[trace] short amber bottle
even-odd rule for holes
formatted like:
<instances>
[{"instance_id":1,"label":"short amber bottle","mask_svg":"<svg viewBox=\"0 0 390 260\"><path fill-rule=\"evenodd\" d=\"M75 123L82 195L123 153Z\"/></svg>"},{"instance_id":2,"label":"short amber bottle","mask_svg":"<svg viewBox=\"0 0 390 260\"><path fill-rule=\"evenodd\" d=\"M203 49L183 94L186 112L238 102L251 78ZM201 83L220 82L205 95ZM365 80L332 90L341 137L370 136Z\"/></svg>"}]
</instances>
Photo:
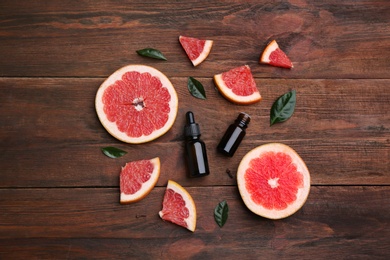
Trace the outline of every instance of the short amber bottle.
<instances>
[{"instance_id":1,"label":"short amber bottle","mask_svg":"<svg viewBox=\"0 0 390 260\"><path fill-rule=\"evenodd\" d=\"M200 177L205 176L209 174L209 168L207 155L205 143L199 139L201 135L199 125L195 121L194 115L190 110L186 114L185 137L186 141L185 142L185 153L188 171L190 177Z\"/></svg>"},{"instance_id":2,"label":"short amber bottle","mask_svg":"<svg viewBox=\"0 0 390 260\"><path fill-rule=\"evenodd\" d=\"M242 112L238 116L234 123L229 126L217 147L217 150L222 153L228 156L232 157L246 134L246 128L247 128L250 121L250 116L247 114Z\"/></svg>"}]
</instances>

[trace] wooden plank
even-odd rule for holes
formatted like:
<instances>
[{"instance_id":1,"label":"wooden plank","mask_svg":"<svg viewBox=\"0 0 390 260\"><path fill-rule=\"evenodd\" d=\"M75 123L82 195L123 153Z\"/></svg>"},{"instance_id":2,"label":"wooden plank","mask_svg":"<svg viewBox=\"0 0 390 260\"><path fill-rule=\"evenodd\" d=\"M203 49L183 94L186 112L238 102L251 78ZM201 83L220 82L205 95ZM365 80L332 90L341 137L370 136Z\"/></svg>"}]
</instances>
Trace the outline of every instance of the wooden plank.
<instances>
[{"instance_id":1,"label":"wooden plank","mask_svg":"<svg viewBox=\"0 0 390 260\"><path fill-rule=\"evenodd\" d=\"M28 149L24 148L6 148L6 153L1 156L1 187L111 187L119 185L119 175L121 167L130 161L160 157L161 161L161 175L157 184L159 186L163 185L168 179L175 179L187 186L236 185L235 176L240 160L250 149L268 142L255 140L248 144L241 147L239 152L232 158L223 157L215 152L216 142L207 142L211 175L201 179L189 179L187 175L183 157L184 151L181 143L145 145L139 148L126 146L115 143L103 143L99 145L72 144L61 147L55 146ZM387 141L375 140L370 140L358 142L354 141L346 142L342 140L332 141L320 141L312 140L290 141L282 142L294 148L305 161L311 173L311 183L315 185L319 184L330 185L389 185L390 181L388 159L389 146ZM114 144L130 153L122 158L113 160L102 155L100 148Z\"/></svg>"},{"instance_id":2,"label":"wooden plank","mask_svg":"<svg viewBox=\"0 0 390 260\"><path fill-rule=\"evenodd\" d=\"M390 39L388 35L390 20L390 4L387 0L373 1L339 1L335 0L310 2L298 1L246 1L242 3L235 1L199 1L173 2L149 1L147 5L142 1L115 1L115 3L100 1L92 5L87 1L79 1L76 8L71 2L56 0L49 4L45 1L7 1L0 2L0 76L107 76L118 68L131 63L143 63L156 66L170 76L210 76L244 64L250 65L256 77L270 78L389 78ZM179 34L215 40L214 46L208 59L199 68L194 69L182 49L178 41ZM260 54L271 39L277 39L281 46L296 65L292 71L258 64ZM135 51L146 47L153 47L161 50L168 58L168 62L159 62L138 56Z\"/></svg>"},{"instance_id":3,"label":"wooden plank","mask_svg":"<svg viewBox=\"0 0 390 260\"><path fill-rule=\"evenodd\" d=\"M184 114L189 110L193 110L202 130L202 139L206 142L212 174L204 180L198 180L194 182L201 185L232 185L236 182L226 174L227 168L234 174L242 157L251 149L259 145L270 142L283 142L293 147L306 162L312 174L312 184L390 184L389 164L384 162L389 161L389 133L390 125L389 110L390 98L388 90L389 80L274 80L256 79L264 99L260 103L249 106L239 106L231 104L220 96L214 89L211 79L199 78L206 88L208 100L198 100L189 95L186 85L186 78L176 78L171 79L178 92L179 100L178 116L172 129L165 135L156 141L140 145L130 145L119 142L108 134L101 125L94 110L94 99L97 88L104 79L71 79L1 78L0 145L3 151L0 157L2 187L24 187L117 186L119 169L128 161L161 156L163 174L158 184L160 186L171 178L177 179L186 185L193 185L194 181L187 178L183 155L183 140ZM215 149L224 131L240 111L245 111L251 115L252 119L245 138L239 149L233 158L226 158L218 154ZM281 124L269 127L269 110L274 100L290 89L296 89L298 97L296 111L291 119ZM102 155L99 148L110 145L121 148L129 152L125 157L113 160Z\"/></svg>"},{"instance_id":4,"label":"wooden plank","mask_svg":"<svg viewBox=\"0 0 390 260\"><path fill-rule=\"evenodd\" d=\"M5 258L20 258L27 256L38 258L82 258L90 256L100 258L135 257L145 259L169 259L174 255L180 258L228 257L261 258L289 257L322 258L387 258L390 254L390 247L388 240L390 233L390 208L385 206L390 204L390 187L324 186L313 186L307 202L301 210L286 219L276 221L264 219L250 212L241 201L236 187L192 187L186 188L194 199L197 207L198 219L196 232L192 233L183 228L162 221L157 214L160 209L165 188L156 188L143 200L131 205L118 205L119 194L117 189L0 189L0 206L2 210L0 217L0 257ZM227 200L229 207L229 219L223 228L219 228L212 217L214 208L221 200Z\"/></svg>"},{"instance_id":5,"label":"wooden plank","mask_svg":"<svg viewBox=\"0 0 390 260\"><path fill-rule=\"evenodd\" d=\"M138 259L208 259L220 258L260 259L390 259L390 253L390 156L390 94L388 90L390 61L390 2L385 0L373 1L266 1L262 0L238 1L128 1L78 1L76 6L70 1L19 1L1 0L0 8L0 259L61 259L65 258ZM120 67L131 63L147 64L161 70L172 80L179 97L179 111L175 124L167 134L152 142L140 145L129 145L116 140L103 129L95 113L94 100L96 90L106 77ZM292 146L306 162L311 172L311 192L304 207L289 218L275 221L262 218L249 211L241 200L236 184L235 172L242 157L252 148L268 142L281 142ZM162 162L161 175L156 186L144 200L130 205L119 205L119 171L126 162L159 156ZM229 103L218 94L212 82L213 75L244 64L250 66L263 98L262 102L249 106L239 106ZM168 179L172 179L183 185L193 197L197 207L198 221L195 233L161 220L158 216ZM188 179L183 156L183 137L184 115L189 109L194 112L208 150L211 172L209 177L198 179ZM226 158L216 152L215 148L225 129L242 110L253 117L243 143L233 158ZM214 46L208 59L197 68L192 66L178 41L179 34L214 40ZM297 90L297 106L293 117L284 123L269 127L269 109L276 98L291 89ZM291 70L258 64L260 54L270 39L276 39L296 66ZM199 100L190 96L186 86L188 76L196 77L206 88L207 100ZM214 221L213 210L221 200L227 200L230 209L228 223L221 229ZM169 61L158 61L138 56L134 51L146 47L160 48ZM105 146L115 146L130 152L120 159L108 159L99 150Z\"/></svg>"},{"instance_id":6,"label":"wooden plank","mask_svg":"<svg viewBox=\"0 0 390 260\"><path fill-rule=\"evenodd\" d=\"M334 242L330 239L326 242L316 242L298 245L288 242L283 238L275 238L273 242L255 237L257 243L252 242L235 244L227 241L225 237L218 237L204 241L197 239L183 240L183 237L171 237L163 239L141 239L137 238L121 239L93 239L89 238L73 239L50 239L46 238L26 239L14 239L0 240L0 255L7 259L20 259L24 258L33 259L73 259L77 258L84 259L121 259L125 258L138 259L188 259L192 257L198 259L222 258L229 259L233 258L248 259L272 258L277 259L305 258L342 259L347 258L360 259L388 259L390 254L385 240L379 241L371 240L369 245L365 245L355 238L336 238ZM235 235L235 239L240 240L241 235Z\"/></svg>"}]
</instances>

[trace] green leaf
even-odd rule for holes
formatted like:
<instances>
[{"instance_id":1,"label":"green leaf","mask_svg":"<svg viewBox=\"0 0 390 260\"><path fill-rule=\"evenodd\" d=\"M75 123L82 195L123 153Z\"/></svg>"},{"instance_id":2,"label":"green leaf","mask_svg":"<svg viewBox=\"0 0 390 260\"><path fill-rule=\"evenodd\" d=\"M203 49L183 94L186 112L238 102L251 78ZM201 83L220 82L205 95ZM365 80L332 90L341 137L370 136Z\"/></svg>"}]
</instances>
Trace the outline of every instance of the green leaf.
<instances>
[{"instance_id":1,"label":"green leaf","mask_svg":"<svg viewBox=\"0 0 390 260\"><path fill-rule=\"evenodd\" d=\"M217 224L221 227L223 227L227 220L228 216L228 212L229 210L227 202L224 200L217 205L214 211L214 217Z\"/></svg>"},{"instance_id":2,"label":"green leaf","mask_svg":"<svg viewBox=\"0 0 390 260\"><path fill-rule=\"evenodd\" d=\"M103 153L107 156L111 158L118 158L126 154L127 154L127 152L117 148L113 147L105 147L101 149Z\"/></svg>"},{"instance_id":3,"label":"green leaf","mask_svg":"<svg viewBox=\"0 0 390 260\"><path fill-rule=\"evenodd\" d=\"M139 55L156 59L164 60L168 60L165 57L159 50L151 48L146 48L144 49L135 51L139 54Z\"/></svg>"},{"instance_id":4,"label":"green leaf","mask_svg":"<svg viewBox=\"0 0 390 260\"><path fill-rule=\"evenodd\" d=\"M199 81L192 77L189 77L188 82L188 89L192 96L193 96L200 99L206 99L206 94L203 86Z\"/></svg>"},{"instance_id":5,"label":"green leaf","mask_svg":"<svg viewBox=\"0 0 390 260\"><path fill-rule=\"evenodd\" d=\"M270 115L270 126L271 126L276 123L283 122L287 120L291 117L294 112L295 107L296 103L296 92L297 91L293 90L291 91L286 93L279 97L273 104L271 108Z\"/></svg>"}]
</instances>

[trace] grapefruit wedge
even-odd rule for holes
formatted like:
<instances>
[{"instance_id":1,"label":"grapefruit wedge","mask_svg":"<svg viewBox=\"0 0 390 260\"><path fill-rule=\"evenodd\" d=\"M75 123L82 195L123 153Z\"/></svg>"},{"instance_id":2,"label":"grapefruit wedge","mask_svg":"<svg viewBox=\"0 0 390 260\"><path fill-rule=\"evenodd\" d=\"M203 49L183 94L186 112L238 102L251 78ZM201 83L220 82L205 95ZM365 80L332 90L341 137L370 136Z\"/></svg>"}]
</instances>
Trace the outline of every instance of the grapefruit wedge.
<instances>
[{"instance_id":1,"label":"grapefruit wedge","mask_svg":"<svg viewBox=\"0 0 390 260\"><path fill-rule=\"evenodd\" d=\"M279 47L279 46L275 40L272 40L266 47L262 54L260 59L260 63L268 64L274 66L285 68L293 68L293 64L292 63L288 57Z\"/></svg>"},{"instance_id":2,"label":"grapefruit wedge","mask_svg":"<svg viewBox=\"0 0 390 260\"><path fill-rule=\"evenodd\" d=\"M95 100L95 108L100 121L105 129L114 137L124 142L135 144L149 142L159 137L167 132L172 126L176 118L178 107L178 99L176 91L168 78L163 73L152 67L143 65L128 65L118 70L108 77L102 84L97 92Z\"/></svg>"},{"instance_id":3,"label":"grapefruit wedge","mask_svg":"<svg viewBox=\"0 0 390 260\"><path fill-rule=\"evenodd\" d=\"M159 214L162 219L173 223L180 226L184 227L193 232L195 231L196 225L196 209L195 204L191 196L182 186L175 182L169 179L167 186L164 197L163 202L163 207Z\"/></svg>"},{"instance_id":4,"label":"grapefruit wedge","mask_svg":"<svg viewBox=\"0 0 390 260\"><path fill-rule=\"evenodd\" d=\"M141 160L137 161L129 162L122 168L120 175L120 204L127 204L139 201L140 200L147 196L154 187L160 175L160 159L158 157L148 160Z\"/></svg>"},{"instance_id":5,"label":"grapefruit wedge","mask_svg":"<svg viewBox=\"0 0 390 260\"><path fill-rule=\"evenodd\" d=\"M179 36L179 41L186 53L188 57L191 61L194 67L198 65L206 59L210 52L213 44L213 40L203 40L191 37L181 36Z\"/></svg>"},{"instance_id":6,"label":"grapefruit wedge","mask_svg":"<svg viewBox=\"0 0 390 260\"><path fill-rule=\"evenodd\" d=\"M255 148L246 154L240 162L237 173L237 182L240 194L245 204L252 212L263 217L271 219L280 219L285 218L293 214L303 206L308 196L310 189L310 173L304 162L301 158L293 149L286 145L278 143L270 143Z\"/></svg>"},{"instance_id":7,"label":"grapefruit wedge","mask_svg":"<svg viewBox=\"0 0 390 260\"><path fill-rule=\"evenodd\" d=\"M228 100L234 103L243 105L247 105L255 103L260 101L261 97L260 93L257 88L255 81L253 77L249 66L247 65L234 68L226 72L220 74L214 75L214 81L220 93Z\"/></svg>"}]
</instances>

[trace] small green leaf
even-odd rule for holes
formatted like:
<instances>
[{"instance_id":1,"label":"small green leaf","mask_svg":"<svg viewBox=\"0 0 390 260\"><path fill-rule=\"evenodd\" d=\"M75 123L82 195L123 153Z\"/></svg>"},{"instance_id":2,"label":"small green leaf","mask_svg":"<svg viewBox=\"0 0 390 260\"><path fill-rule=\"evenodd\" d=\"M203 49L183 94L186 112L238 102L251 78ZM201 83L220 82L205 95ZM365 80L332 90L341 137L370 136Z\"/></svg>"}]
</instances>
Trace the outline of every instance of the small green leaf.
<instances>
[{"instance_id":1,"label":"small green leaf","mask_svg":"<svg viewBox=\"0 0 390 260\"><path fill-rule=\"evenodd\" d=\"M206 94L203 86L199 81L192 77L189 77L188 82L188 89L192 96L193 96L200 99L206 99Z\"/></svg>"},{"instance_id":2,"label":"small green leaf","mask_svg":"<svg viewBox=\"0 0 390 260\"><path fill-rule=\"evenodd\" d=\"M139 54L139 55L156 59L164 60L168 60L165 57L159 50L151 48L146 48L144 49L135 51Z\"/></svg>"},{"instance_id":3,"label":"small green leaf","mask_svg":"<svg viewBox=\"0 0 390 260\"><path fill-rule=\"evenodd\" d=\"M217 205L214 211L214 217L217 224L221 227L223 227L227 220L228 216L228 212L229 210L227 202L224 200Z\"/></svg>"},{"instance_id":4,"label":"small green leaf","mask_svg":"<svg viewBox=\"0 0 390 260\"><path fill-rule=\"evenodd\" d=\"M271 108L270 115L270 126L271 126L276 123L283 122L290 118L294 112L296 101L296 92L297 91L293 90L291 91L286 93L279 97L273 104Z\"/></svg>"},{"instance_id":5,"label":"small green leaf","mask_svg":"<svg viewBox=\"0 0 390 260\"><path fill-rule=\"evenodd\" d=\"M107 156L111 158L118 158L126 154L127 154L127 152L117 148L113 147L105 147L101 149L103 153Z\"/></svg>"}]
</instances>

